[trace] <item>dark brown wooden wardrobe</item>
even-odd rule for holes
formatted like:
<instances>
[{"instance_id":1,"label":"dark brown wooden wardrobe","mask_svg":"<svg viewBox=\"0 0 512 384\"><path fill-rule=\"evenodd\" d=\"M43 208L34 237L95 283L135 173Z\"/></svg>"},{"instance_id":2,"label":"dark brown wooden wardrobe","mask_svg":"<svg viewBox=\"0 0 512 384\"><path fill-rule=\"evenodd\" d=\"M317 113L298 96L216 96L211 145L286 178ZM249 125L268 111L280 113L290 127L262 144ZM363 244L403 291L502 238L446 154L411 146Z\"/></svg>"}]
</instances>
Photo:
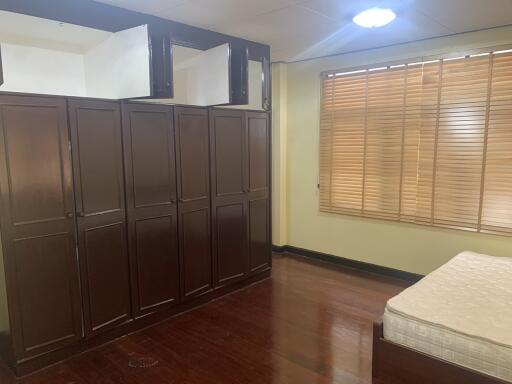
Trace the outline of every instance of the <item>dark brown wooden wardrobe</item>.
<instances>
[{"instance_id":1,"label":"dark brown wooden wardrobe","mask_svg":"<svg viewBox=\"0 0 512 384\"><path fill-rule=\"evenodd\" d=\"M72 146L77 217L78 247L80 261L85 331L86 336L93 335L130 320L131 316L129 266L127 245L125 199L121 119L120 106L118 102L85 100L69 100L69 116Z\"/></svg>"},{"instance_id":2,"label":"dark brown wooden wardrobe","mask_svg":"<svg viewBox=\"0 0 512 384\"><path fill-rule=\"evenodd\" d=\"M213 232L214 275L216 287L220 287L237 282L256 272L270 268L270 248L269 159L269 125L268 114L263 112L248 112L239 110L213 109L210 116Z\"/></svg>"},{"instance_id":3,"label":"dark brown wooden wardrobe","mask_svg":"<svg viewBox=\"0 0 512 384\"><path fill-rule=\"evenodd\" d=\"M132 303L136 317L175 305L180 299L178 230L174 127L173 120L173 107L169 106L137 103L124 103L123 110L124 146L126 173L126 188L129 242L132 270Z\"/></svg>"},{"instance_id":4,"label":"dark brown wooden wardrobe","mask_svg":"<svg viewBox=\"0 0 512 384\"><path fill-rule=\"evenodd\" d=\"M0 155L1 227L10 323L10 329L0 337L0 353L5 340L7 358L18 374L25 374L80 351L182 311L270 275L269 122L267 113L234 110L75 98L26 96L0 94Z\"/></svg>"},{"instance_id":5,"label":"dark brown wooden wardrobe","mask_svg":"<svg viewBox=\"0 0 512 384\"><path fill-rule=\"evenodd\" d=\"M75 343L82 337L81 308L78 261L76 255L76 239L75 235L73 186L67 117L66 100L57 98L14 96L0 95L0 142L1 224L12 343L10 359L18 361Z\"/></svg>"},{"instance_id":6,"label":"dark brown wooden wardrobe","mask_svg":"<svg viewBox=\"0 0 512 384\"><path fill-rule=\"evenodd\" d=\"M212 274L210 194L210 177L209 130L208 109L197 107L175 107L175 113L177 178L178 192L178 204L181 274L181 294L183 301L188 301L211 291L213 287Z\"/></svg>"}]
</instances>

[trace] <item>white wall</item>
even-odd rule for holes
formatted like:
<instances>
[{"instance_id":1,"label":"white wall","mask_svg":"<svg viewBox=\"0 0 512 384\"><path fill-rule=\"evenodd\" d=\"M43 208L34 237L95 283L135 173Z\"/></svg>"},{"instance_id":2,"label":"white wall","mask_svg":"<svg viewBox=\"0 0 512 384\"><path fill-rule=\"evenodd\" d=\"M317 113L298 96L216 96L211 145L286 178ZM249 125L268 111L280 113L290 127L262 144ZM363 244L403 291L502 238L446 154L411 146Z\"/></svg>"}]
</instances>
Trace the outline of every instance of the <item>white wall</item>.
<instances>
[{"instance_id":1,"label":"white wall","mask_svg":"<svg viewBox=\"0 0 512 384\"><path fill-rule=\"evenodd\" d=\"M279 238L284 238L289 245L327 253L347 258L417 273L427 273L438 267L459 252L466 249L504 256L512 256L512 238L446 229L425 227L409 224L323 213L319 212L318 178L319 172L319 122L320 100L320 73L324 71L445 53L455 52L512 43L512 27L495 29L412 43L290 64L286 65L286 82L274 80L273 86L285 87L286 99L274 97L274 118L280 119L273 125L286 134L286 146L273 144L273 160L285 158L286 187L285 200L286 210L278 218L274 217L274 237L277 228L286 233ZM274 196L283 192L276 183ZM282 173L283 166L274 164L274 173L279 166Z\"/></svg>"},{"instance_id":2,"label":"white wall","mask_svg":"<svg viewBox=\"0 0 512 384\"><path fill-rule=\"evenodd\" d=\"M0 87L0 91L23 92L77 96L85 96L86 92L83 55L76 53L3 43L1 45L4 79L4 84Z\"/></svg>"}]
</instances>

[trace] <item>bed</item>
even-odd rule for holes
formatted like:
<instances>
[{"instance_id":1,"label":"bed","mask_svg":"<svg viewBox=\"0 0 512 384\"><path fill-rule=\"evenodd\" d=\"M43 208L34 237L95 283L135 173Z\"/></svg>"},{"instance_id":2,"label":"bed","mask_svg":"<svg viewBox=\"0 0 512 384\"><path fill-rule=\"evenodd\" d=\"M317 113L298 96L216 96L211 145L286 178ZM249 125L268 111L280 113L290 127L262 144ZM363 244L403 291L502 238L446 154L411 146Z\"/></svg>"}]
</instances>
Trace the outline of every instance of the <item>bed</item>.
<instances>
[{"instance_id":1,"label":"bed","mask_svg":"<svg viewBox=\"0 0 512 384\"><path fill-rule=\"evenodd\" d=\"M512 383L512 258L503 258L468 252L463 252L443 266L397 296L388 301L383 317L374 323L373 384L463 383L468 384L483 384Z\"/></svg>"}]
</instances>

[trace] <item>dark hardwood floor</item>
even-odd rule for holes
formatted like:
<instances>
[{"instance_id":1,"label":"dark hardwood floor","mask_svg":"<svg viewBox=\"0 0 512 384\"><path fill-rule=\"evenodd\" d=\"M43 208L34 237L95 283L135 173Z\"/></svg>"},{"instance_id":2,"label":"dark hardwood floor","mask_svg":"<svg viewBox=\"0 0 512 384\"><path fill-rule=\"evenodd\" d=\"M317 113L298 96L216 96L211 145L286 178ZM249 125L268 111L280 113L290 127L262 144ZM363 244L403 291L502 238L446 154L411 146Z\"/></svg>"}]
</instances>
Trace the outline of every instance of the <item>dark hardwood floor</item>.
<instances>
[{"instance_id":1,"label":"dark hardwood floor","mask_svg":"<svg viewBox=\"0 0 512 384\"><path fill-rule=\"evenodd\" d=\"M382 313L387 300L405 288L407 283L375 275L311 261L288 255L275 255L272 278L186 313L78 356L17 381L4 364L0 364L0 384L47 384L238 384L263 383L318 384L329 383L350 384L371 382L372 321ZM140 357L150 357L158 360L159 364L151 368L131 368L128 361Z\"/></svg>"}]
</instances>

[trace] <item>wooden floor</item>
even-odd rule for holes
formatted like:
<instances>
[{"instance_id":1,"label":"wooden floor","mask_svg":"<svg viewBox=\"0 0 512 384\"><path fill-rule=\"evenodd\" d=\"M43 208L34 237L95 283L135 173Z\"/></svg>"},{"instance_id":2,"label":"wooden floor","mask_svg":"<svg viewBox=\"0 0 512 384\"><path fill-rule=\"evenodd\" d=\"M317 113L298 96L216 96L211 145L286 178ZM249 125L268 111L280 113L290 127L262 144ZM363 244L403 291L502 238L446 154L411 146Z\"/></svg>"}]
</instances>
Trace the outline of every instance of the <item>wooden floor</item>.
<instances>
[{"instance_id":1,"label":"wooden floor","mask_svg":"<svg viewBox=\"0 0 512 384\"><path fill-rule=\"evenodd\" d=\"M272 278L154 326L73 358L17 381L7 368L0 364L0 384L43 384L230 384L271 383L315 384L330 383L350 384L371 382L371 358L372 320L381 314L387 300L402 290L408 284L399 281L285 255L275 255ZM132 368L128 366L130 359L141 356L156 358L160 363L152 368Z\"/></svg>"}]
</instances>

